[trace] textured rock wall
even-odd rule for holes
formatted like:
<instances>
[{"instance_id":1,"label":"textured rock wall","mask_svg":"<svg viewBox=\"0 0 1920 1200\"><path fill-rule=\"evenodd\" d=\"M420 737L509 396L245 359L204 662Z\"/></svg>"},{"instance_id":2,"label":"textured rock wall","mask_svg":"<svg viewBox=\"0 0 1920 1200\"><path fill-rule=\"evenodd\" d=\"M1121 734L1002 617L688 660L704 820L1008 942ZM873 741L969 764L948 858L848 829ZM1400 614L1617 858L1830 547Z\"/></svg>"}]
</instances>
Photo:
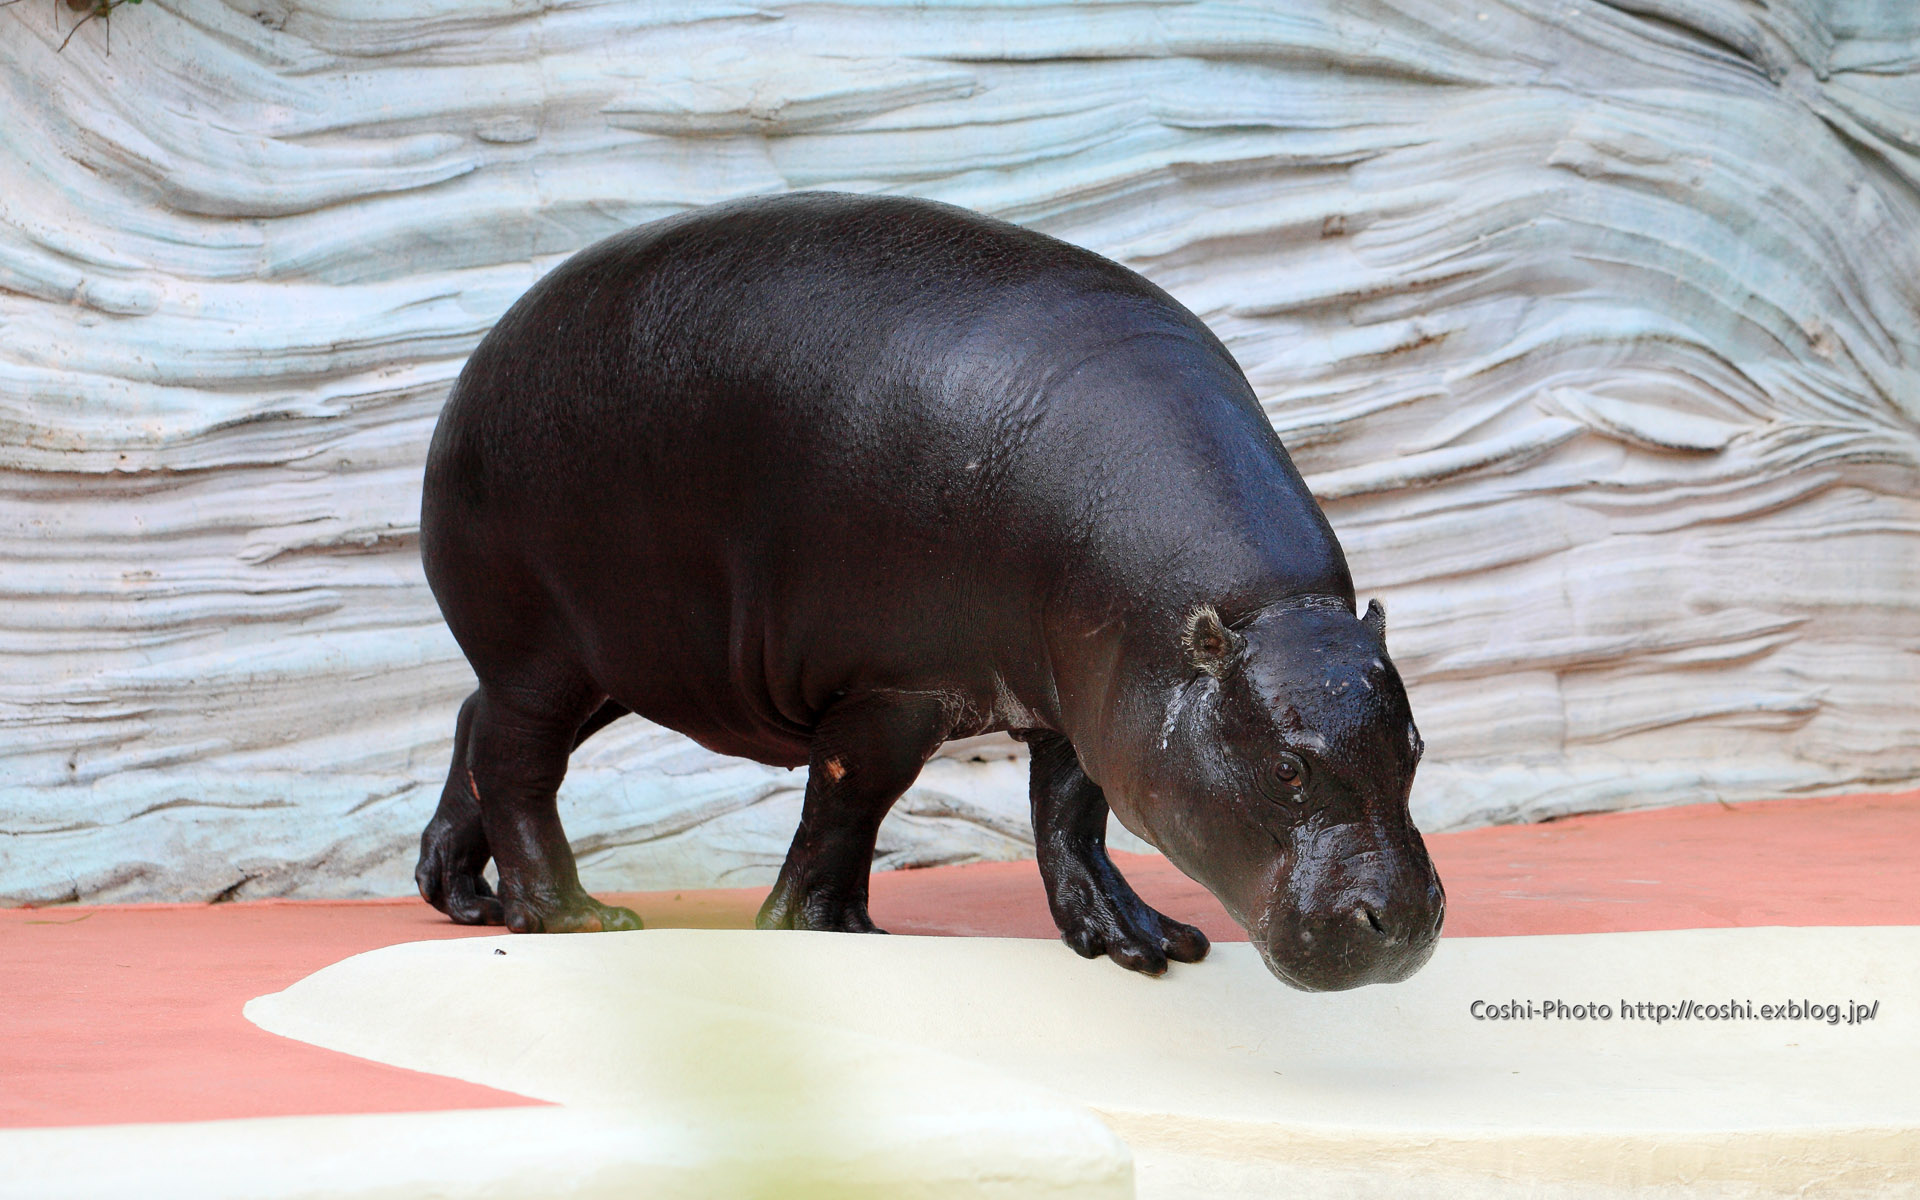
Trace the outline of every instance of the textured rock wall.
<instances>
[{"instance_id":1,"label":"textured rock wall","mask_svg":"<svg viewBox=\"0 0 1920 1200\"><path fill-rule=\"evenodd\" d=\"M415 540L419 464L438 407L465 354L511 300L566 253L624 226L725 197L794 188L902 191L970 205L1092 247L1144 271L1208 320L1236 353L1345 541L1363 595L1381 595L1430 749L1415 808L1429 828L1589 809L1866 786L1920 777L1920 660L1920 10L1906 0L1295 0L1284 3L948 4L539 3L532 0L149 0L55 49L72 14L51 0L22 0L0 15L0 897L150 898L403 891L470 677L421 582ZM792 832L800 775L716 757L631 719L582 751L563 801L591 883L644 886L767 879ZM887 825L885 865L1024 853L1024 777L1011 742L991 738L949 750Z\"/></svg>"}]
</instances>

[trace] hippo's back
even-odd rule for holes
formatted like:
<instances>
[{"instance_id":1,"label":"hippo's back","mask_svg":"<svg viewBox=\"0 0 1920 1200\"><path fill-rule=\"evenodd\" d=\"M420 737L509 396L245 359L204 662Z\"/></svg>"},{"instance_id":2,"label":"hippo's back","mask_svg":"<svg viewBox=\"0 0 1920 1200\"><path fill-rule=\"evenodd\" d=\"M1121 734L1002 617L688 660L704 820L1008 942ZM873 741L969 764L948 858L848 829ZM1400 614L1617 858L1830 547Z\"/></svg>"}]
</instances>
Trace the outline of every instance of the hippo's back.
<instances>
[{"instance_id":1,"label":"hippo's back","mask_svg":"<svg viewBox=\"0 0 1920 1200\"><path fill-rule=\"evenodd\" d=\"M802 194L738 202L653 223L592 246L553 271L510 310L470 359L441 418L429 457L422 514L422 557L447 620L483 679L578 665L614 700L724 752L798 764L815 714L836 695L863 688L942 688L994 725L993 702L1042 658L1042 625L1075 555L1098 539L1088 507L1147 445L1198 442L1207 462L1262 441L1298 483L1227 353L1198 320L1144 279L1088 251L953 207L899 198ZM1138 361L1152 396L1119 397L1098 372L1113 360ZM1164 497L1170 529L1194 518L1178 496Z\"/></svg>"},{"instance_id":2,"label":"hippo's back","mask_svg":"<svg viewBox=\"0 0 1920 1200\"><path fill-rule=\"evenodd\" d=\"M433 455L463 454L462 477L481 472L494 492L546 491L565 466L577 472L637 455L671 458L679 441L728 435L729 455L790 450L793 437L808 439L810 471L841 438L864 432L928 441L936 426L972 427L1007 405L1024 369L1052 370L1071 351L1064 341L1098 342L1159 322L1211 340L1203 325L1143 278L1083 249L962 209L917 199L799 192L705 208L635 228L585 249L548 275L515 304L476 350L447 406Z\"/></svg>"}]
</instances>

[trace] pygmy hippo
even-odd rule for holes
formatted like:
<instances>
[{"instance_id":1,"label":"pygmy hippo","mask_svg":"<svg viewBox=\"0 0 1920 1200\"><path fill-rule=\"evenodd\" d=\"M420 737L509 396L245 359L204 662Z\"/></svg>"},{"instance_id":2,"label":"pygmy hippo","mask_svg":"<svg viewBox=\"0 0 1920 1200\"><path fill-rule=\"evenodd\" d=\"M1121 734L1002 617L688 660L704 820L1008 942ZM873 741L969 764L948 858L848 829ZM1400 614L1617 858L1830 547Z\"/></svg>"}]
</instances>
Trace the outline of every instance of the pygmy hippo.
<instances>
[{"instance_id":1,"label":"pygmy hippo","mask_svg":"<svg viewBox=\"0 0 1920 1200\"><path fill-rule=\"evenodd\" d=\"M1030 745L1032 825L1051 913L1070 947L1152 975L1207 954L1206 936L1142 903L1104 848L1108 810L1217 896L1284 982L1316 991L1405 978L1432 953L1444 896L1407 804L1421 745L1375 602L1360 616L1342 549L1226 348L1199 319L1145 278L1088 251L960 208L908 198L806 193L733 202L652 222L588 247L545 277L508 311L467 362L440 418L426 466L420 543L427 579L480 684L460 709L451 771L416 868L422 896L457 922L550 932L638 928L638 917L584 892L554 801L572 749L611 720L635 712L720 753L809 770L800 825L758 923L763 927L869 932L868 879L878 826L944 741L1002 730ZM497 896L481 875L490 856L499 866Z\"/></svg>"}]
</instances>

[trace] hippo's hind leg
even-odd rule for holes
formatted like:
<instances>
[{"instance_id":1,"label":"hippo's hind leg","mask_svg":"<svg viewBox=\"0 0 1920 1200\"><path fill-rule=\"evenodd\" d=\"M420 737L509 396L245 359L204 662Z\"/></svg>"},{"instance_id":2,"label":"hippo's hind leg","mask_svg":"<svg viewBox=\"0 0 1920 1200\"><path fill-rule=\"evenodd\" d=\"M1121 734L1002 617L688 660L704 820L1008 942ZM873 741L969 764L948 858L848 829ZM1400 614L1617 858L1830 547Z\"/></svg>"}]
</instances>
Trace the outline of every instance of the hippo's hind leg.
<instances>
[{"instance_id":1,"label":"hippo's hind leg","mask_svg":"<svg viewBox=\"0 0 1920 1200\"><path fill-rule=\"evenodd\" d=\"M581 739L625 710L561 699L540 688L501 686L484 682L462 707L454 757L440 809L424 835L418 878L423 896L461 923L503 923L515 932L577 932L641 928L638 916L627 909L600 904L581 888L574 860L558 815L555 795L565 774L568 755ZM499 866L500 895L491 897L479 873L490 854Z\"/></svg>"},{"instance_id":2,"label":"hippo's hind leg","mask_svg":"<svg viewBox=\"0 0 1920 1200\"><path fill-rule=\"evenodd\" d=\"M498 925L506 923L502 906L482 872L492 856L473 782L467 776L469 730L479 691L468 697L459 710L450 772L436 812L423 833L415 877L422 898L461 925ZM572 742L575 749L594 733L630 711L609 699L577 731Z\"/></svg>"},{"instance_id":3,"label":"hippo's hind leg","mask_svg":"<svg viewBox=\"0 0 1920 1200\"><path fill-rule=\"evenodd\" d=\"M910 785L952 727L947 709L935 696L872 696L846 702L826 713L815 730L801 820L783 867L755 922L760 928L879 933L868 915L868 882L878 830L887 812Z\"/></svg>"},{"instance_id":4,"label":"hippo's hind leg","mask_svg":"<svg viewBox=\"0 0 1920 1200\"><path fill-rule=\"evenodd\" d=\"M493 854L487 841L478 804L466 778L470 728L479 693L475 692L462 704L457 718L452 764L437 810L421 836L421 849L414 876L422 898L460 925L499 925L505 920L500 902L481 873Z\"/></svg>"},{"instance_id":5,"label":"hippo's hind leg","mask_svg":"<svg viewBox=\"0 0 1920 1200\"><path fill-rule=\"evenodd\" d=\"M1208 953L1209 941L1200 930L1167 917L1142 902L1111 861L1104 842L1109 809L1101 789L1084 774L1072 744L1062 735L1035 731L1026 736L1032 754L1030 790L1037 857L1052 914L1066 944L1088 959L1103 953L1122 966L1156 976L1166 971L1169 961L1197 962Z\"/></svg>"}]
</instances>

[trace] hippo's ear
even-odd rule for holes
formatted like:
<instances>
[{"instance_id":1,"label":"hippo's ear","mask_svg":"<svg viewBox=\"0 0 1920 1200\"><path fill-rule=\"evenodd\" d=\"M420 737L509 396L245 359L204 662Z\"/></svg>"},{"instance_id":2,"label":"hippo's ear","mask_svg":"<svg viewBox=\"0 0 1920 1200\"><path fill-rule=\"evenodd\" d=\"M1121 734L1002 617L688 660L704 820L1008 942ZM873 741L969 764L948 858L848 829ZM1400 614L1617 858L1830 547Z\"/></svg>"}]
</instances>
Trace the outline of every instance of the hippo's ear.
<instances>
[{"instance_id":1,"label":"hippo's ear","mask_svg":"<svg viewBox=\"0 0 1920 1200\"><path fill-rule=\"evenodd\" d=\"M1381 601L1376 598L1370 601L1366 612L1362 619L1364 623L1384 645L1386 629L1385 623L1386 619L1385 609Z\"/></svg>"},{"instance_id":2,"label":"hippo's ear","mask_svg":"<svg viewBox=\"0 0 1920 1200\"><path fill-rule=\"evenodd\" d=\"M1224 624L1216 610L1209 605L1201 605L1188 616L1182 640L1193 667L1217 677L1223 674L1245 645L1244 638Z\"/></svg>"}]
</instances>

